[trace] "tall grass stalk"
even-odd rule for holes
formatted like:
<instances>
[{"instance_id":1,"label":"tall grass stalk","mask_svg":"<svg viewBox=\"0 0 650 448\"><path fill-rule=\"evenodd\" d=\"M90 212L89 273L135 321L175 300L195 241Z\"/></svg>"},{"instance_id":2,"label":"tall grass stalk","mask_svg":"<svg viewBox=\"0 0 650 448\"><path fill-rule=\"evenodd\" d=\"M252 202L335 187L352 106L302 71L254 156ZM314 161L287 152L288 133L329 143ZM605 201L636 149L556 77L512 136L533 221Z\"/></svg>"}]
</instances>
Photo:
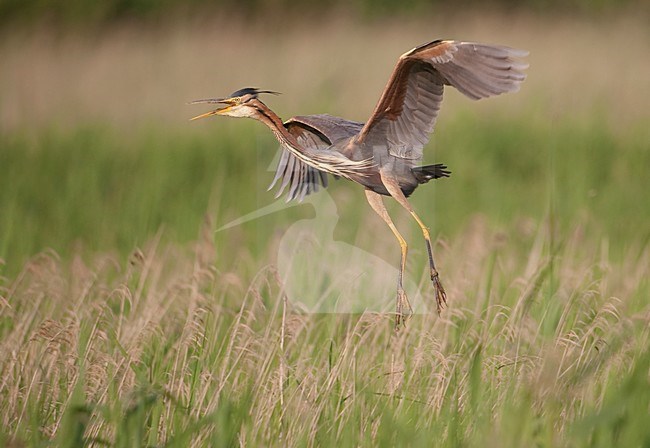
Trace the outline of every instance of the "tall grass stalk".
<instances>
[{"instance_id":1,"label":"tall grass stalk","mask_svg":"<svg viewBox=\"0 0 650 448\"><path fill-rule=\"evenodd\" d=\"M3 406L0 414L5 440L37 447L53 439L57 446L74 446L82 442L118 446L258 446L376 445L447 446L607 446L615 442L638 447L650 437L644 421L650 398L648 379L649 308L646 301L650 285L641 273L650 270L648 247L614 264L600 248L584 243L579 231L561 240L552 254L548 224L542 225L520 246L503 244L503 236L479 220L459 233L444 253L451 303L442 315L415 315L404 330L393 332L391 315L368 313L357 315L304 315L287 302L274 267L262 268L249 280L218 268L219 247L207 235L188 247L165 244L156 239L124 262L112 255L99 255L88 262L77 256L68 261L49 251L33 257L2 293L0 355L3 360L0 391Z\"/></svg>"}]
</instances>

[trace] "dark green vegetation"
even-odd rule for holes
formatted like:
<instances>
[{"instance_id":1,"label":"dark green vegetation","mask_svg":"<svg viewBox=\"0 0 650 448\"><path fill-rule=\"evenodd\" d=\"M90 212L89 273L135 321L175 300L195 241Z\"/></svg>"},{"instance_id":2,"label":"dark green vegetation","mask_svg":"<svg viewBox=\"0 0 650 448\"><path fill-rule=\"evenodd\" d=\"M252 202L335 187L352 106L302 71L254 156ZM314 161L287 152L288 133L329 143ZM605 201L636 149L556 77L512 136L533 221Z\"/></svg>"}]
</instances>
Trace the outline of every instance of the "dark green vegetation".
<instances>
[{"instance_id":1,"label":"dark green vegetation","mask_svg":"<svg viewBox=\"0 0 650 448\"><path fill-rule=\"evenodd\" d=\"M209 133L184 134L155 129L126 138L107 128L88 127L66 132L60 131L13 132L0 137L0 205L0 257L8 261L7 271L15 274L27 257L48 248L67 255L78 241L89 251L115 250L124 255L162 229L164 240L185 241L195 238L207 212L218 227L273 200L273 194L265 190L274 174L269 170L278 147L267 131L253 123L239 122L237 127L215 128ZM453 238L473 214L484 214L492 224L500 227L527 217L538 223L550 216L562 235L579 224L586 226L587 237L595 241L607 236L617 256L634 247L640 250L650 236L650 203L638 197L650 162L646 133L642 128L618 136L601 123L541 123L529 119L483 118L459 116L437 132L427 159L448 164L453 173L452 178L421 187L413 196L414 203L435 230L445 238ZM352 240L361 229L366 211L361 187L342 181L332 183L332 194L339 204L341 238ZM252 254L258 256L272 234L295 220L303 212L291 209L245 227L253 233L246 241ZM227 243L232 237L218 234Z\"/></svg>"},{"instance_id":2,"label":"dark green vegetation","mask_svg":"<svg viewBox=\"0 0 650 448\"><path fill-rule=\"evenodd\" d=\"M0 256L3 260L0 288L0 446L9 442L31 446L79 446L85 441L101 446L432 446L648 446L650 287L650 203L643 196L650 159L647 128L612 132L599 121L553 123L530 118L454 116L439 127L426 161L448 163L453 177L421 187L413 196L414 203L441 241L437 246L439 264L452 301L441 317L418 314L396 335L390 315L303 315L286 302L273 265L278 237L296 218L314 215L309 205L288 209L226 231L213 229L273 201L266 189L273 175L268 169L277 147L265 130L242 120L231 126L216 124L207 132L156 129L123 136L111 129L91 126L68 131L11 131L0 136ZM334 236L396 262L398 246L364 201L361 188L339 180L331 189L341 217ZM432 300L418 228L394 206L396 220L411 240L410 272L427 298Z\"/></svg>"},{"instance_id":3,"label":"dark green vegetation","mask_svg":"<svg viewBox=\"0 0 650 448\"><path fill-rule=\"evenodd\" d=\"M445 11L447 15L457 13L459 6L477 6L472 0L462 0L451 5L443 0L405 0L398 3L387 0L364 0L325 2L310 0L297 3L289 0L276 0L272 1L256 0L239 1L235 0L222 0L214 4L200 0L183 1L179 0L102 0L91 2L80 0L69 0L65 2L54 2L43 0L24 1L16 0L0 0L0 23L15 21L53 23L59 25L71 25L85 27L101 24L109 24L126 19L144 20L151 23L174 16L177 20L180 15L188 18L200 16L199 11L223 14L230 18L263 19L267 15L280 16L303 14L311 14L315 17L335 11L343 11L359 18L381 18L401 15L406 17ZM635 9L644 8L644 3L637 0L566 0L529 0L517 2L513 0L492 0L484 6L492 10L513 11L529 11L549 15L566 12L597 14L619 12L621 8Z\"/></svg>"}]
</instances>

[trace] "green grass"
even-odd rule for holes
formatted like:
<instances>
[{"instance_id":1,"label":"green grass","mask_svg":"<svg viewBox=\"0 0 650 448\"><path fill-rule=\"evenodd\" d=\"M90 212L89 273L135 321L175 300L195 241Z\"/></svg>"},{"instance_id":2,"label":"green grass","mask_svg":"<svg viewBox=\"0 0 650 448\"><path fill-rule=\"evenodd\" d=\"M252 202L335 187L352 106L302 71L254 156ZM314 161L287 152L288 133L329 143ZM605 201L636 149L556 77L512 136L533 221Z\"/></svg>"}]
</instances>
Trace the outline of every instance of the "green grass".
<instances>
[{"instance_id":1,"label":"green grass","mask_svg":"<svg viewBox=\"0 0 650 448\"><path fill-rule=\"evenodd\" d=\"M207 212L218 226L274 201L266 188L273 176L269 168L278 146L270 135L257 125L240 121L226 128L215 125L213 132L191 135L156 129L125 138L108 128L88 127L71 131L41 130L30 134L17 132L1 136L0 145L0 257L6 259L8 272L16 273L26 258L47 248L69 255L77 242L92 251L116 249L122 254L145 242L161 228L166 239L184 242L194 238ZM639 197L650 161L646 132L640 129L619 137L597 121L589 123L541 124L526 117L517 120L493 119L459 116L437 132L427 159L448 164L453 173L452 178L419 188L412 198L420 213L444 236L453 237L473 214L484 214L494 225L505 226L518 219L530 218L537 222L546 217L552 204L555 220L563 231L571 229L579 219L598 237L606 236L616 241L615 247L626 248L650 237L650 205ZM342 181L333 183L333 195L339 206L341 236L353 240L367 211L361 188ZM290 224L302 212L290 210L245 227L252 237L253 255L257 255L273 232Z\"/></svg>"},{"instance_id":2,"label":"green grass","mask_svg":"<svg viewBox=\"0 0 650 448\"><path fill-rule=\"evenodd\" d=\"M111 446L453 446L647 446L650 442L647 416L650 403L649 365L650 204L642 198L649 158L647 129L611 132L598 121L550 123L528 117L480 119L470 115L448 119L438 129L427 161L448 163L453 177L421 188L413 196L414 204L439 238L435 253L451 302L442 315L415 315L404 330L394 333L390 315L305 315L284 300L274 261L281 232L299 218L314 216L308 205L285 210L224 232L213 229L273 201L266 189L276 145L266 131L242 120L191 135L157 128L123 137L112 129L92 126L69 131L10 132L0 137L0 256L4 261L0 294L0 446L80 446L83 442ZM361 189L340 180L331 186L340 216L334 236L396 263L398 251L391 234L365 205ZM411 243L409 275L432 301L418 229L395 207L390 208Z\"/></svg>"}]
</instances>

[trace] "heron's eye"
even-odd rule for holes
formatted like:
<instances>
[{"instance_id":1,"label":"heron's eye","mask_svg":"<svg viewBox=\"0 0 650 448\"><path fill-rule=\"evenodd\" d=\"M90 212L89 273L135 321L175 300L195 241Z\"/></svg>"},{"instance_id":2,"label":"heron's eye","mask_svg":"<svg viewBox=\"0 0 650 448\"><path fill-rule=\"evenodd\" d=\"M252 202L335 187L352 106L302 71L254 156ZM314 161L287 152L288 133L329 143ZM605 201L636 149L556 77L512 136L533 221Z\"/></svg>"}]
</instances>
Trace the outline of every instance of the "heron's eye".
<instances>
[{"instance_id":1,"label":"heron's eye","mask_svg":"<svg viewBox=\"0 0 650 448\"><path fill-rule=\"evenodd\" d=\"M241 97L237 97L233 98L234 103L237 105L241 104L241 100L242 101Z\"/></svg>"}]
</instances>

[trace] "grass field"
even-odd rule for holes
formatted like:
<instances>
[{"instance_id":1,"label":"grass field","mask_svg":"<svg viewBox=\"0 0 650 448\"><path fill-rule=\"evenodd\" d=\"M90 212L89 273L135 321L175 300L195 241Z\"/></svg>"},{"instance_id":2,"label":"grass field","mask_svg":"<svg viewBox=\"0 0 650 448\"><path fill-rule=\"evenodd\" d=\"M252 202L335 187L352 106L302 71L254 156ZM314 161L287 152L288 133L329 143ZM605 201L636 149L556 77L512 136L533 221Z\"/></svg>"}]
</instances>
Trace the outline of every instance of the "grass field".
<instances>
[{"instance_id":1,"label":"grass field","mask_svg":"<svg viewBox=\"0 0 650 448\"><path fill-rule=\"evenodd\" d=\"M454 175L417 190L412 201L436 236L436 259L451 302L442 314L417 314L397 333L390 314L307 314L288 299L278 269L278 248L288 228L298 220L325 218L310 204L288 208L226 230L215 231L226 223L273 203L273 194L266 191L277 144L264 128L245 120L176 125L177 116L195 111L151 112L184 107L181 101L222 92L188 92L172 106L161 95L181 73L161 70L143 107L132 102L133 86L112 98L109 90L99 90L100 105L90 102L89 72L127 82L97 68L120 59L124 73L140 73L137 54L168 64L169 51L183 61L196 50L197 37L170 38L166 47L145 36L139 45L120 47L120 39L95 42L96 60L68 37L61 42L63 63L47 71L48 51L25 44L32 53L1 47L20 75L2 72L0 170L0 446L331 446L627 446L650 446L650 203L645 199L650 153L647 109L642 106L647 80L624 88L616 105L593 93L616 76L613 66L598 71L598 54L584 56L585 81L580 86L567 80L552 84L551 51L528 35L519 21L505 42L512 43L517 32L538 52L539 72L532 64L530 90L483 105L470 104L450 94L425 160L447 163ZM397 265L399 251L393 237L365 203L361 188L340 180L327 189L338 209L333 243L344 242ZM308 100L290 99L291 86L280 86L288 95L270 100L274 106L355 115L362 105L336 108L351 97L356 71L340 79L326 73L301 45L309 48L309 40L291 48L304 55L306 77L284 79ZM433 300L419 228L395 206L389 208L410 243L408 277L427 300ZM379 35L371 26L338 35L321 50L326 52L340 41L385 43L391 62L398 53L395 28ZM616 37L603 44L615 59L645 48L640 40L616 54ZM52 78L27 77L28 53ZM582 23L572 45L579 49L596 31ZM246 39L241 45L255 54L265 69L274 64ZM85 66L76 91L67 80L73 68ZM76 99L56 116L63 92ZM327 259L316 284L328 288ZM381 86L391 65L367 82ZM220 81L236 90L235 72ZM342 287L339 301L359 300ZM561 32L549 37L552 45L566 38L566 29ZM471 23L474 36L489 25ZM342 99L331 99L336 86L342 86ZM559 71L571 78L571 69L558 62ZM32 97L27 94L26 79L34 81ZM648 67L640 59L629 62L635 68ZM620 76L634 84L637 72ZM560 93L546 95L553 85Z\"/></svg>"}]
</instances>

